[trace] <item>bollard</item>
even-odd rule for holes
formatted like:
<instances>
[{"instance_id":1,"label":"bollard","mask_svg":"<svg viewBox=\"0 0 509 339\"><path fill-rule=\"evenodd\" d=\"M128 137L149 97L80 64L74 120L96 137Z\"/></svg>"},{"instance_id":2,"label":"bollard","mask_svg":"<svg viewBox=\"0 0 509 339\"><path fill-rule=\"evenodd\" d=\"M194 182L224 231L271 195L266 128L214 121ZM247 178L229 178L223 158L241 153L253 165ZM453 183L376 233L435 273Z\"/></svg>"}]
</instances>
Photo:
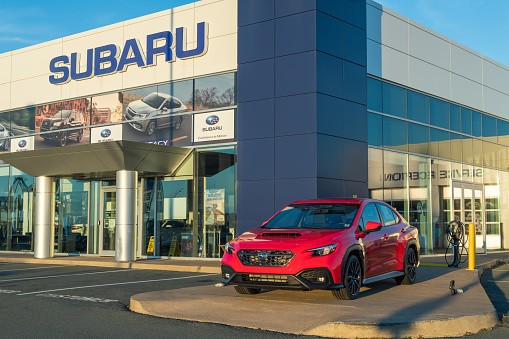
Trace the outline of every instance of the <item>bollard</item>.
<instances>
[{"instance_id":1,"label":"bollard","mask_svg":"<svg viewBox=\"0 0 509 339\"><path fill-rule=\"evenodd\" d=\"M473 223L469 223L469 259L468 270L474 270L475 266L475 252L476 248L475 241L476 236L475 231L475 226Z\"/></svg>"}]
</instances>

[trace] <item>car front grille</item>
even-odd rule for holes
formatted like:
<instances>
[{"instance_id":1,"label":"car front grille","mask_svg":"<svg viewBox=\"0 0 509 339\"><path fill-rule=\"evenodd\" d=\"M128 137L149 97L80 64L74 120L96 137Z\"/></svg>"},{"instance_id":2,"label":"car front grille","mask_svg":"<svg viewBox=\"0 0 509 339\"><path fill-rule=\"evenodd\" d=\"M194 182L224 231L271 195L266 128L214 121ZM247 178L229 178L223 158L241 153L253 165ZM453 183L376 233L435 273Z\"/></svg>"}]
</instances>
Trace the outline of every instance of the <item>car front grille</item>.
<instances>
[{"instance_id":1,"label":"car front grille","mask_svg":"<svg viewBox=\"0 0 509 339\"><path fill-rule=\"evenodd\" d=\"M240 250L237 255L242 264L246 266L255 266L278 267L282 267L288 264L294 256L295 256L293 252L284 250Z\"/></svg>"},{"instance_id":2,"label":"car front grille","mask_svg":"<svg viewBox=\"0 0 509 339\"><path fill-rule=\"evenodd\" d=\"M287 284L288 282L288 276L286 275L282 275L260 274L243 274L241 275L243 283L244 282L265 282L274 283Z\"/></svg>"}]
</instances>

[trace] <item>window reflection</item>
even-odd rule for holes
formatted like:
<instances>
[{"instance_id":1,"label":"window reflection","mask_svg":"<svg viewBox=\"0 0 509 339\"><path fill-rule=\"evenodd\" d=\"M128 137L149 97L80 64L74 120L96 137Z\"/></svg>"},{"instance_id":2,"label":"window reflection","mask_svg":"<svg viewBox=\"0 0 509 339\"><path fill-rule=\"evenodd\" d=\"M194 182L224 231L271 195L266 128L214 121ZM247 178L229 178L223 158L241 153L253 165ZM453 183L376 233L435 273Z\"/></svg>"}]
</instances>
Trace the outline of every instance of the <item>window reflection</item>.
<instances>
[{"instance_id":1,"label":"window reflection","mask_svg":"<svg viewBox=\"0 0 509 339\"><path fill-rule=\"evenodd\" d=\"M407 151L407 122L399 120L386 117L383 117L383 145L386 147L404 151Z\"/></svg>"},{"instance_id":2,"label":"window reflection","mask_svg":"<svg viewBox=\"0 0 509 339\"><path fill-rule=\"evenodd\" d=\"M235 76L232 72L228 74L219 75L195 79L194 102L194 110L200 110L224 107L235 105L236 101L235 94Z\"/></svg>"},{"instance_id":3,"label":"window reflection","mask_svg":"<svg viewBox=\"0 0 509 339\"><path fill-rule=\"evenodd\" d=\"M430 120L432 125L446 129L450 129L450 104L446 102L434 98L430 98L430 113L431 117Z\"/></svg>"},{"instance_id":4,"label":"window reflection","mask_svg":"<svg viewBox=\"0 0 509 339\"><path fill-rule=\"evenodd\" d=\"M409 123L408 128L409 147L408 151L413 153L428 154L430 153L430 143L429 145L430 137L430 128L425 126Z\"/></svg>"},{"instance_id":5,"label":"window reflection","mask_svg":"<svg viewBox=\"0 0 509 339\"><path fill-rule=\"evenodd\" d=\"M419 93L408 91L408 119L418 121L424 123L429 124L430 120L430 101L429 97Z\"/></svg>"},{"instance_id":6,"label":"window reflection","mask_svg":"<svg viewBox=\"0 0 509 339\"><path fill-rule=\"evenodd\" d=\"M384 113L396 116L403 118L407 118L407 90L387 83L383 83L383 111Z\"/></svg>"}]
</instances>

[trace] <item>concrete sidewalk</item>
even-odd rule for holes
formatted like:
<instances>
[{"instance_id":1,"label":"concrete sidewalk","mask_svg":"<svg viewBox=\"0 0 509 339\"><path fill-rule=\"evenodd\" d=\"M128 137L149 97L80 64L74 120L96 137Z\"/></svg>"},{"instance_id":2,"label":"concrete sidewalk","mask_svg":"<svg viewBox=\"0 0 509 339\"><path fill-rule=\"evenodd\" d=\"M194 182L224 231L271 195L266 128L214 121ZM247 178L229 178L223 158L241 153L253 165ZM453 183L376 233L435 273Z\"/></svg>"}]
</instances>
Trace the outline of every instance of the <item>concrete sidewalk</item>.
<instances>
[{"instance_id":1,"label":"concrete sidewalk","mask_svg":"<svg viewBox=\"0 0 509 339\"><path fill-rule=\"evenodd\" d=\"M351 301L336 300L329 291L269 291L256 295L238 295L231 286L218 288L213 285L139 294L131 297L131 311L163 317L216 323L291 333L343 338L444 337L459 336L494 326L498 323L497 314L479 281L480 274L499 260L509 261L508 251L476 256L477 265L474 271L466 271L467 263L462 264L460 268L443 267L444 256L430 256L422 258L416 284L408 286L397 286L392 279L363 287L358 299ZM75 265L180 271L189 272L220 273L220 262L216 260L156 259L143 259L128 263L116 263L114 258L93 256L59 256L49 259L34 259L32 254L23 254L2 252L0 256L0 262L34 263L60 265ZM450 280L455 280L457 288L461 288L466 292L452 296L448 289Z\"/></svg>"}]
</instances>

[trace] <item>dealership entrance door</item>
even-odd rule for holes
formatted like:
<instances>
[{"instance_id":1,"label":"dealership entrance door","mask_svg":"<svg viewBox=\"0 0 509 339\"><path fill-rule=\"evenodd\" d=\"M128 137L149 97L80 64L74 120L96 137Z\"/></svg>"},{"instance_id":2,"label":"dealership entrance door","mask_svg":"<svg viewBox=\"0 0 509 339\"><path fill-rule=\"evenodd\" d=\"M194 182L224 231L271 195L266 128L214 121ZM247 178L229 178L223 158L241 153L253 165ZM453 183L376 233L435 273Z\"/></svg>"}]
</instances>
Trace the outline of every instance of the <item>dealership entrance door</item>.
<instances>
[{"instance_id":1,"label":"dealership entrance door","mask_svg":"<svg viewBox=\"0 0 509 339\"><path fill-rule=\"evenodd\" d=\"M485 215L484 196L484 189L483 185L460 182L453 182L453 186L452 195L454 219L459 220L465 224L466 233L468 233L468 223L474 223L476 232L476 253L486 253L486 224L483 216ZM466 245L468 248L468 235Z\"/></svg>"}]
</instances>

